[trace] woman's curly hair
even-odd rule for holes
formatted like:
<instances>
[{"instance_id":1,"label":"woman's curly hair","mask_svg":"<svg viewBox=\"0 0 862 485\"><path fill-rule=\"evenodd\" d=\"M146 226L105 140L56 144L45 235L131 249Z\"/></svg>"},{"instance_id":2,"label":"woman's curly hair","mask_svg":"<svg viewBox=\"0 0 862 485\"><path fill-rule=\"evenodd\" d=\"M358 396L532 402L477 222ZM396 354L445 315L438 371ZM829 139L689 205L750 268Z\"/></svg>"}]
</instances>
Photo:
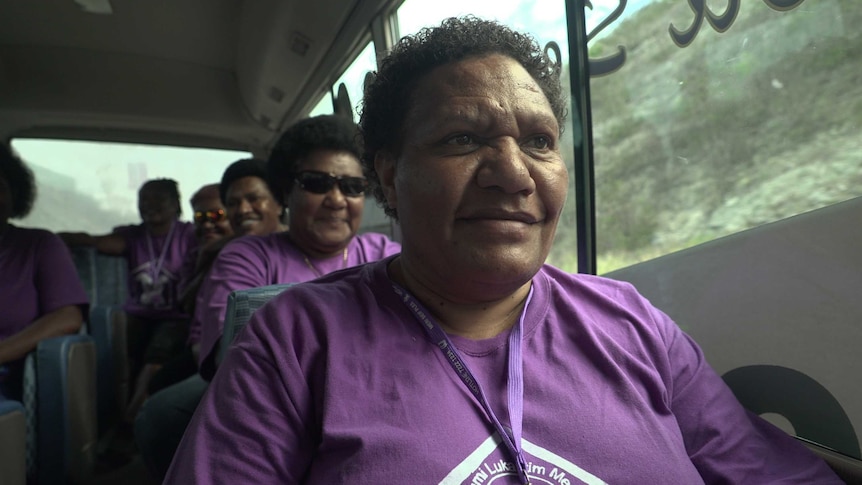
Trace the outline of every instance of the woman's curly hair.
<instances>
[{"instance_id":1,"label":"woman's curly hair","mask_svg":"<svg viewBox=\"0 0 862 485\"><path fill-rule=\"evenodd\" d=\"M11 218L24 218L31 212L36 196L36 185L33 173L19 156L6 143L0 143L0 177L6 182L11 194Z\"/></svg>"},{"instance_id":2,"label":"woman's curly hair","mask_svg":"<svg viewBox=\"0 0 862 485\"><path fill-rule=\"evenodd\" d=\"M322 115L301 120L290 127L282 134L266 162L269 186L277 191L274 195L281 203L286 205L286 198L292 190L295 177L304 158L314 151L319 149L349 152L359 160L362 149L357 125L347 117L336 115Z\"/></svg>"},{"instance_id":3,"label":"woman's curly hair","mask_svg":"<svg viewBox=\"0 0 862 485\"><path fill-rule=\"evenodd\" d=\"M549 59L531 36L514 31L499 23L467 16L447 19L438 27L426 28L415 35L402 38L396 45L390 55L384 59L372 82L368 83L365 89L360 125L365 149L361 160L375 197L387 214L397 219L397 212L386 202L374 164L375 156L384 149L397 155L401 148L403 122L414 100L413 91L418 82L434 68L472 57L494 54L501 54L512 58L522 65L538 84L548 100L561 129L566 115L566 100L560 84L559 70Z\"/></svg>"}]
</instances>

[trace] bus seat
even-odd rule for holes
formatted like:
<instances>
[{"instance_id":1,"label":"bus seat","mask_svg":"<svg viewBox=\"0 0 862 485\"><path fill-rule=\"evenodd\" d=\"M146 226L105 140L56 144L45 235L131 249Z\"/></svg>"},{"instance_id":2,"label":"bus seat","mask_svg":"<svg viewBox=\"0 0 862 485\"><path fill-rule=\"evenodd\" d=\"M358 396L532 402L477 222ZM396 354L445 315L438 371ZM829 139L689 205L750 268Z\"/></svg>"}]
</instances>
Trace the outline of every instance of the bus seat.
<instances>
[{"instance_id":1,"label":"bus seat","mask_svg":"<svg viewBox=\"0 0 862 485\"><path fill-rule=\"evenodd\" d=\"M96 253L95 248L84 246L76 246L70 248L73 261L80 279L83 285L91 305L97 304L96 277L96 270L95 263Z\"/></svg>"},{"instance_id":2,"label":"bus seat","mask_svg":"<svg viewBox=\"0 0 862 485\"><path fill-rule=\"evenodd\" d=\"M102 306L107 306L122 305L126 301L128 294L128 270L126 258L119 256L114 256L96 253L94 263L96 284L97 300L94 304Z\"/></svg>"},{"instance_id":3,"label":"bus seat","mask_svg":"<svg viewBox=\"0 0 862 485\"><path fill-rule=\"evenodd\" d=\"M27 475L35 483L46 485L66 483L83 483L91 476L94 464L97 433L96 410L96 350L92 337L85 335L70 335L43 340L39 343L36 350L27 356L24 369L23 395L27 432L26 463Z\"/></svg>"},{"instance_id":4,"label":"bus seat","mask_svg":"<svg viewBox=\"0 0 862 485\"><path fill-rule=\"evenodd\" d=\"M25 485L26 479L26 423L23 405L17 401L0 401L0 471L0 485Z\"/></svg>"},{"instance_id":5,"label":"bus seat","mask_svg":"<svg viewBox=\"0 0 862 485\"><path fill-rule=\"evenodd\" d=\"M241 329L246 325L254 311L271 299L294 284L286 283L234 291L229 295L224 323L224 329L221 341L221 346L216 357L216 366L221 363L232 341Z\"/></svg>"},{"instance_id":6,"label":"bus seat","mask_svg":"<svg viewBox=\"0 0 862 485\"><path fill-rule=\"evenodd\" d=\"M72 258L81 281L89 298L91 306L104 306L121 305L126 301L128 292L127 287L127 263L125 257L100 254L95 248L86 246L76 246L71 248Z\"/></svg>"},{"instance_id":7,"label":"bus seat","mask_svg":"<svg viewBox=\"0 0 862 485\"><path fill-rule=\"evenodd\" d=\"M100 436L112 427L117 422L126 406L129 393L129 364L126 338L126 320L125 313L117 306L93 306L90 311L89 333L95 343L97 359L97 404L98 426Z\"/></svg>"}]
</instances>

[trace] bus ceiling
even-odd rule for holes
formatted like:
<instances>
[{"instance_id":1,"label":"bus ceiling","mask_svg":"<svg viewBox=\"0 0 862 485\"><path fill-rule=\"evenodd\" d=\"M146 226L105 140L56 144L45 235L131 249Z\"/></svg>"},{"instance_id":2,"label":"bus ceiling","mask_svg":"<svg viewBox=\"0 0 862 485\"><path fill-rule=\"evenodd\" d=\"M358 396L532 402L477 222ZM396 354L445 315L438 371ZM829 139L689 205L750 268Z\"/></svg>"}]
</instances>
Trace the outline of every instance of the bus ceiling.
<instances>
[{"instance_id":1,"label":"bus ceiling","mask_svg":"<svg viewBox=\"0 0 862 485\"><path fill-rule=\"evenodd\" d=\"M123 0L47 0L35 2L0 1L0 135L4 139L18 136L83 137L98 140L194 145L257 151L270 145L284 127L308 113L332 83L333 70L348 63L361 43L370 39L369 27L378 15L398 3L390 0L321 0L317 2L270 0L193 0L172 4L169 10L161 4Z\"/></svg>"}]
</instances>

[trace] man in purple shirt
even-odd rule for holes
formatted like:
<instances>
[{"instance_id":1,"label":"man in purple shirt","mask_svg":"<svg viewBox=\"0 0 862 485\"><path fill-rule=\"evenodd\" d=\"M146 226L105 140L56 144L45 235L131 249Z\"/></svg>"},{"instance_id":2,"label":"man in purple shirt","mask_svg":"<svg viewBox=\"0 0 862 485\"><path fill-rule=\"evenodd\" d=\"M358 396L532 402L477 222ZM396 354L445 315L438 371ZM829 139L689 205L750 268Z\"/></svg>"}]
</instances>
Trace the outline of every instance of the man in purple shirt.
<instances>
[{"instance_id":1,"label":"man in purple shirt","mask_svg":"<svg viewBox=\"0 0 862 485\"><path fill-rule=\"evenodd\" d=\"M337 483L555 484L841 483L826 465L795 440L744 409L707 363L696 344L628 284L589 275L571 275L545 264L568 189L568 172L558 148L566 104L560 90L559 73L532 39L493 22L470 17L450 20L398 43L365 93L362 120L365 168L380 203L402 224L402 254L289 288L255 313L222 363L179 448L165 483Z\"/></svg>"},{"instance_id":2,"label":"man in purple shirt","mask_svg":"<svg viewBox=\"0 0 862 485\"><path fill-rule=\"evenodd\" d=\"M68 249L57 236L45 230L18 228L9 223L9 218L23 218L29 213L35 198L35 181L31 172L20 158L3 143L0 147L0 398L21 399L22 360L43 339L76 333L80 328L88 311L88 298L76 270Z\"/></svg>"}]
</instances>

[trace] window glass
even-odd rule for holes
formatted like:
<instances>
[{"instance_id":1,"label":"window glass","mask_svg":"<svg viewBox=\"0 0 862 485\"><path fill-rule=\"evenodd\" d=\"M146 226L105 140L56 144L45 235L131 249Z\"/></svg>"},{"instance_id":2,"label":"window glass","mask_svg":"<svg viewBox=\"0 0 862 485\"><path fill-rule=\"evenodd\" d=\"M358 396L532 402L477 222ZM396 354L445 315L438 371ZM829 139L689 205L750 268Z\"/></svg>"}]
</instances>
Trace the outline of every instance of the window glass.
<instances>
[{"instance_id":1,"label":"window glass","mask_svg":"<svg viewBox=\"0 0 862 485\"><path fill-rule=\"evenodd\" d=\"M421 28L439 25L445 18L470 14L480 18L499 21L515 30L531 34L543 48L550 41L556 42L560 49L563 63L562 76L564 93L570 92L569 82L567 29L564 0L534 0L484 1L442 0L431 2L423 0L406 0L396 12L400 36L417 33ZM569 168L569 198L558 225L554 247L548 259L549 263L572 272L577 272L575 209L573 189L574 176L573 169L574 151L572 137L571 117L566 121L560 150Z\"/></svg>"},{"instance_id":2,"label":"window glass","mask_svg":"<svg viewBox=\"0 0 862 485\"><path fill-rule=\"evenodd\" d=\"M339 87L344 82L350 99L350 103L353 113L354 121L358 123L360 115L361 103L364 90L364 82L366 74L371 71L376 71L376 61L373 43L369 42L359 55L336 82L333 87L333 93L337 95Z\"/></svg>"},{"instance_id":3,"label":"window glass","mask_svg":"<svg viewBox=\"0 0 862 485\"><path fill-rule=\"evenodd\" d=\"M591 87L595 156L598 273L606 272L761 225L862 195L862 170L859 129L862 122L862 69L861 2L848 0L819 0L815 2L762 0L743 2L708 1L696 8L683 0L627 2L623 15L612 23L589 44L592 60L620 60L619 45L625 49L625 59L618 71L593 72ZM587 13L592 30L619 5L617 0L595 0Z\"/></svg>"},{"instance_id":4,"label":"window glass","mask_svg":"<svg viewBox=\"0 0 862 485\"><path fill-rule=\"evenodd\" d=\"M308 117L314 117L320 115L325 115L333 113L333 109L332 98L331 93L327 92L321 99L308 115Z\"/></svg>"},{"instance_id":5,"label":"window glass","mask_svg":"<svg viewBox=\"0 0 862 485\"><path fill-rule=\"evenodd\" d=\"M246 152L113 143L34 139L14 139L11 144L35 174L37 188L37 198L30 216L12 223L25 227L39 227L55 231L81 231L97 234L109 233L114 226L141 223L137 208L137 191L146 180L157 178L172 178L178 182L181 196L182 220L191 221L192 212L189 202L192 195L202 186L219 182L226 167L235 161L252 156Z\"/></svg>"}]
</instances>

